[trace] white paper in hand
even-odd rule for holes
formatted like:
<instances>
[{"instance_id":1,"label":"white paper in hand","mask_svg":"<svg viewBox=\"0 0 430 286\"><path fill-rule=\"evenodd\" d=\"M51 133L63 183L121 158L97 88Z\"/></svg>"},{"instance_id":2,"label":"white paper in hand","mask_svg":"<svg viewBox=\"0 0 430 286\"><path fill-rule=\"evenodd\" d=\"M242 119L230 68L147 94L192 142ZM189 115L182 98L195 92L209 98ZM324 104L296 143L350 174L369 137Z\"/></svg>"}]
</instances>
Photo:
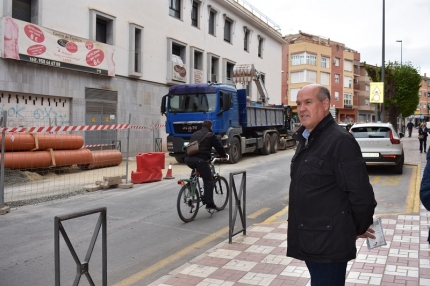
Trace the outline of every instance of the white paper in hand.
<instances>
[{"instance_id":1,"label":"white paper in hand","mask_svg":"<svg viewBox=\"0 0 430 286\"><path fill-rule=\"evenodd\" d=\"M369 250L378 247L385 245L387 245L384 234L382 226L382 221L380 217L374 219L373 224L369 227L376 231L372 234L375 236L375 239L367 238L367 246Z\"/></svg>"}]
</instances>

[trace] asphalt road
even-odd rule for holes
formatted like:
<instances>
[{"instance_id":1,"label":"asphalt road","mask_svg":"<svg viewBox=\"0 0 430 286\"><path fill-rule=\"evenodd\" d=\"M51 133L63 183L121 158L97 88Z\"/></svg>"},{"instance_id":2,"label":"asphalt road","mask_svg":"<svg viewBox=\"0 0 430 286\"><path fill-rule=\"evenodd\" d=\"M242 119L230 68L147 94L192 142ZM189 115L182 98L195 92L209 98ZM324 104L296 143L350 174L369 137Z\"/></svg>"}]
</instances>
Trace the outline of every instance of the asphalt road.
<instances>
[{"instance_id":1,"label":"asphalt road","mask_svg":"<svg viewBox=\"0 0 430 286\"><path fill-rule=\"evenodd\" d=\"M169 272L228 238L228 208L211 216L203 207L193 222L183 223L177 215L176 202L180 186L176 183L178 178L183 178L189 175L189 169L184 165L173 163L173 174L176 179L138 185L131 189L110 189L78 196L67 199L14 209L8 214L0 217L0 285L53 285L55 280L54 249L54 217L96 208L107 207L108 285L146 285ZM237 165L222 164L219 172L227 178L230 172L246 171L247 203L247 225L261 222L288 206L289 164L294 151L288 150L265 156L245 156ZM408 188L413 166L406 166L403 176L394 176L383 170L368 170L379 203L377 213L388 213L405 211L407 207ZM65 229L80 259L84 259L98 216L96 214L63 222ZM76 275L76 267L63 238L60 238L61 258L61 285L71 285ZM89 271L96 285L101 285L101 240L99 236L89 264ZM235 176L237 190L240 185L241 176ZM80 285L88 285L86 278L82 276ZM383 182L392 182L384 186Z\"/></svg>"}]
</instances>

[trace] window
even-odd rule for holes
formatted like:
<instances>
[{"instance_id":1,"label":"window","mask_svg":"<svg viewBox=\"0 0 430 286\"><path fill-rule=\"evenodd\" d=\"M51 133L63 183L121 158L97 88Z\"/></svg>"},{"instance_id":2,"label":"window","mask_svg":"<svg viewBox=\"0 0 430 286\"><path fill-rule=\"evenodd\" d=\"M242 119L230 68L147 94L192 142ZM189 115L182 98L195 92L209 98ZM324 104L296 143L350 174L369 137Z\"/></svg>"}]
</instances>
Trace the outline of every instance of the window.
<instances>
[{"instance_id":1,"label":"window","mask_svg":"<svg viewBox=\"0 0 430 286\"><path fill-rule=\"evenodd\" d=\"M38 5L38 1L26 0L12 0L12 18L31 23L33 23L37 24Z\"/></svg>"},{"instance_id":2,"label":"window","mask_svg":"<svg viewBox=\"0 0 430 286\"><path fill-rule=\"evenodd\" d=\"M349 93L345 93L344 96L344 105L352 105L352 95Z\"/></svg>"},{"instance_id":3,"label":"window","mask_svg":"<svg viewBox=\"0 0 430 286\"><path fill-rule=\"evenodd\" d=\"M191 58L190 66L193 67L193 71L191 75L191 83L197 84L202 83L204 82L203 71L203 53L204 51L199 49L195 47L190 47L192 57Z\"/></svg>"},{"instance_id":4,"label":"window","mask_svg":"<svg viewBox=\"0 0 430 286\"><path fill-rule=\"evenodd\" d=\"M301 88L293 88L295 89L291 89L290 92L290 100L288 101L292 102L296 102L297 100L297 95L300 89Z\"/></svg>"},{"instance_id":5,"label":"window","mask_svg":"<svg viewBox=\"0 0 430 286\"><path fill-rule=\"evenodd\" d=\"M365 105L367 105L368 107L369 103L369 99L365 99Z\"/></svg>"},{"instance_id":6,"label":"window","mask_svg":"<svg viewBox=\"0 0 430 286\"><path fill-rule=\"evenodd\" d=\"M330 58L326 57L321 57L321 67L325 68L329 68L329 64L328 64L330 60Z\"/></svg>"},{"instance_id":7,"label":"window","mask_svg":"<svg viewBox=\"0 0 430 286\"><path fill-rule=\"evenodd\" d=\"M226 59L223 59L223 66L225 77L223 80L223 82L229 84L233 84L232 78L233 74L233 70L235 63L235 62L230 61Z\"/></svg>"},{"instance_id":8,"label":"window","mask_svg":"<svg viewBox=\"0 0 430 286\"><path fill-rule=\"evenodd\" d=\"M192 26L197 27L199 27L199 3L195 1L193 1L192 6L191 18L191 22Z\"/></svg>"},{"instance_id":9,"label":"window","mask_svg":"<svg viewBox=\"0 0 430 286\"><path fill-rule=\"evenodd\" d=\"M265 39L261 36L259 34L258 39L258 57L263 58L264 42Z\"/></svg>"},{"instance_id":10,"label":"window","mask_svg":"<svg viewBox=\"0 0 430 286\"><path fill-rule=\"evenodd\" d=\"M335 74L335 84L339 84L340 82L340 75L339 74Z\"/></svg>"},{"instance_id":11,"label":"window","mask_svg":"<svg viewBox=\"0 0 430 286\"><path fill-rule=\"evenodd\" d=\"M244 49L245 51L249 51L249 40L250 30L245 27L244 28Z\"/></svg>"},{"instance_id":12,"label":"window","mask_svg":"<svg viewBox=\"0 0 430 286\"><path fill-rule=\"evenodd\" d=\"M316 55L307 55L306 58L306 64L316 66Z\"/></svg>"},{"instance_id":13,"label":"window","mask_svg":"<svg viewBox=\"0 0 430 286\"><path fill-rule=\"evenodd\" d=\"M106 43L107 37L107 21L103 19L99 18L97 18L96 21L96 41L104 43Z\"/></svg>"},{"instance_id":14,"label":"window","mask_svg":"<svg viewBox=\"0 0 430 286\"><path fill-rule=\"evenodd\" d=\"M209 13L209 31L208 31L211 35L215 36L215 22L216 12L214 10L210 10Z\"/></svg>"},{"instance_id":15,"label":"window","mask_svg":"<svg viewBox=\"0 0 430 286\"><path fill-rule=\"evenodd\" d=\"M344 60L344 71L351 72L352 72L352 61L348 60Z\"/></svg>"},{"instance_id":16,"label":"window","mask_svg":"<svg viewBox=\"0 0 430 286\"><path fill-rule=\"evenodd\" d=\"M316 83L316 71L304 70L305 71L291 72L291 83L304 83L302 82Z\"/></svg>"},{"instance_id":17,"label":"window","mask_svg":"<svg viewBox=\"0 0 430 286\"><path fill-rule=\"evenodd\" d=\"M291 62L292 66L301 65L306 64L316 66L316 55L312 54L309 54L305 52L300 54L295 54L291 56Z\"/></svg>"},{"instance_id":18,"label":"window","mask_svg":"<svg viewBox=\"0 0 430 286\"><path fill-rule=\"evenodd\" d=\"M93 9L90 9L90 39L111 45L115 45L115 20L116 20L114 16L108 15Z\"/></svg>"},{"instance_id":19,"label":"window","mask_svg":"<svg viewBox=\"0 0 430 286\"><path fill-rule=\"evenodd\" d=\"M320 83L324 85L330 85L330 75L329 73L321 72L321 78Z\"/></svg>"},{"instance_id":20,"label":"window","mask_svg":"<svg viewBox=\"0 0 430 286\"><path fill-rule=\"evenodd\" d=\"M130 44L130 60L129 62L130 66L129 75L131 76L135 76L139 77L143 75L141 74L142 70L142 35L143 27L135 25L136 24L130 24L130 32L129 36L130 40L129 46Z\"/></svg>"},{"instance_id":21,"label":"window","mask_svg":"<svg viewBox=\"0 0 430 286\"><path fill-rule=\"evenodd\" d=\"M352 88L352 78L348 76L344 76L344 88Z\"/></svg>"},{"instance_id":22,"label":"window","mask_svg":"<svg viewBox=\"0 0 430 286\"><path fill-rule=\"evenodd\" d=\"M189 78L189 69L187 57L188 53L187 52L187 44L176 40L171 38L167 38L167 81L171 83L175 83L178 81L183 83L187 83L187 78Z\"/></svg>"},{"instance_id":23,"label":"window","mask_svg":"<svg viewBox=\"0 0 430 286\"><path fill-rule=\"evenodd\" d=\"M169 9L169 15L179 19L181 19L181 0L170 0Z\"/></svg>"},{"instance_id":24,"label":"window","mask_svg":"<svg viewBox=\"0 0 430 286\"><path fill-rule=\"evenodd\" d=\"M232 26L232 21L230 19L226 18L225 20L224 29L224 40L230 43L231 43Z\"/></svg>"},{"instance_id":25,"label":"window","mask_svg":"<svg viewBox=\"0 0 430 286\"><path fill-rule=\"evenodd\" d=\"M218 82L220 81L219 74L219 56L209 53L207 54L208 66L208 81L214 82Z\"/></svg>"},{"instance_id":26,"label":"window","mask_svg":"<svg viewBox=\"0 0 430 286\"><path fill-rule=\"evenodd\" d=\"M368 84L366 84L365 89L365 91L370 91L370 85Z\"/></svg>"},{"instance_id":27,"label":"window","mask_svg":"<svg viewBox=\"0 0 430 286\"><path fill-rule=\"evenodd\" d=\"M335 100L338 101L339 101L339 92L335 91Z\"/></svg>"},{"instance_id":28,"label":"window","mask_svg":"<svg viewBox=\"0 0 430 286\"><path fill-rule=\"evenodd\" d=\"M340 64L340 59L336 57L334 60L335 66L339 66Z\"/></svg>"}]
</instances>

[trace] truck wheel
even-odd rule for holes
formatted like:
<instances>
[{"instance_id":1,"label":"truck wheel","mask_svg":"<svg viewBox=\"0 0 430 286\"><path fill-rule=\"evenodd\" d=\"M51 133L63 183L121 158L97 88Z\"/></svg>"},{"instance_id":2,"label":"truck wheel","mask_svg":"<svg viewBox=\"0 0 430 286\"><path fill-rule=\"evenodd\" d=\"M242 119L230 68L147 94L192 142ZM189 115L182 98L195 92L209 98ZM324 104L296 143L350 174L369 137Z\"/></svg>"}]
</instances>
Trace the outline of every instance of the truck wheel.
<instances>
[{"instance_id":1,"label":"truck wheel","mask_svg":"<svg viewBox=\"0 0 430 286\"><path fill-rule=\"evenodd\" d=\"M271 136L271 153L277 153L278 149L279 137L277 133L272 133Z\"/></svg>"},{"instance_id":2,"label":"truck wheel","mask_svg":"<svg viewBox=\"0 0 430 286\"><path fill-rule=\"evenodd\" d=\"M234 137L231 144L229 152L229 161L231 164L235 164L236 163L240 160L241 156L241 152L240 143L237 137Z\"/></svg>"},{"instance_id":3,"label":"truck wheel","mask_svg":"<svg viewBox=\"0 0 430 286\"><path fill-rule=\"evenodd\" d=\"M271 152L271 138L269 133L266 133L265 137L264 138L264 144L262 148L260 150L262 155L269 155Z\"/></svg>"},{"instance_id":4,"label":"truck wheel","mask_svg":"<svg viewBox=\"0 0 430 286\"><path fill-rule=\"evenodd\" d=\"M179 163L184 163L184 157L175 157L175 160Z\"/></svg>"}]
</instances>

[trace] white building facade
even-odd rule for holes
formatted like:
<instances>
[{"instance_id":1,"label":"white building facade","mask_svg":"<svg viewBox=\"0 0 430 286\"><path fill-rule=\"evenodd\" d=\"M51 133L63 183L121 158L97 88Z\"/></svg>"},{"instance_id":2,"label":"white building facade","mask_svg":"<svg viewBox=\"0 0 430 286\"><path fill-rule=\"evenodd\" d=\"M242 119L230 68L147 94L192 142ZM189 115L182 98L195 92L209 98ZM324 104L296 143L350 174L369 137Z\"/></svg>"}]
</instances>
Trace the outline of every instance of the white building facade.
<instances>
[{"instance_id":1,"label":"white building facade","mask_svg":"<svg viewBox=\"0 0 430 286\"><path fill-rule=\"evenodd\" d=\"M124 1L106 0L82 0L66 1L50 0L4 0L0 7L1 22L0 95L0 111L6 110L8 115L7 127L51 126L56 125L71 126L119 124L128 123L131 115L130 125L153 131L145 135L134 131L130 137L130 155L154 150L154 138L165 138L164 128L155 128L165 122L160 113L161 98L173 84L215 82L230 83L234 64L253 64L264 76L265 85L270 97L269 104L281 104L282 46L285 42L276 26L256 15L244 0L128 0ZM86 145L125 140L126 132L110 130L84 133ZM248 86L252 100L258 100L257 89Z\"/></svg>"}]
</instances>

